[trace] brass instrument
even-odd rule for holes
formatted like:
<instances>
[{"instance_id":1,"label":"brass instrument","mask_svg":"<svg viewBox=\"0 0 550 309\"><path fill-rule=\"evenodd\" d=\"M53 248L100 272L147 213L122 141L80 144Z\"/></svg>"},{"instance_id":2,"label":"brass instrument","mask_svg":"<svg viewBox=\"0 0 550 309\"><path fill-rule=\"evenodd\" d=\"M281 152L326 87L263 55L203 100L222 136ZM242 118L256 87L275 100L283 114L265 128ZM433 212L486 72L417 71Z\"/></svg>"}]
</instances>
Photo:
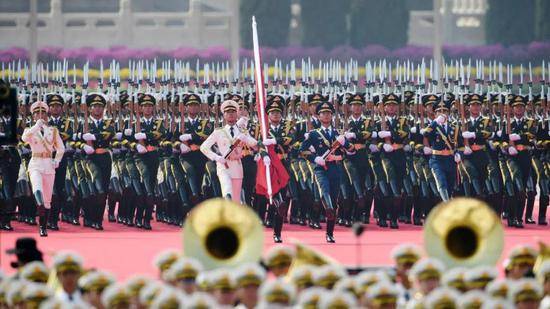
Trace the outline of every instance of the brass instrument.
<instances>
[{"instance_id":1,"label":"brass instrument","mask_svg":"<svg viewBox=\"0 0 550 309\"><path fill-rule=\"evenodd\" d=\"M504 241L503 227L497 215L482 201L470 198L456 198L446 202L442 203L432 210L427 219L424 230L424 240L425 248L429 256L440 259L447 267L485 265L495 265L502 253Z\"/></svg>"},{"instance_id":2,"label":"brass instrument","mask_svg":"<svg viewBox=\"0 0 550 309\"><path fill-rule=\"evenodd\" d=\"M205 201L192 210L186 220L183 231L183 241L184 255L196 258L204 265L205 269L212 269L220 267L233 267L246 262L259 262L262 253L264 237L263 226L258 216L249 207L224 199L216 198Z\"/></svg>"}]
</instances>

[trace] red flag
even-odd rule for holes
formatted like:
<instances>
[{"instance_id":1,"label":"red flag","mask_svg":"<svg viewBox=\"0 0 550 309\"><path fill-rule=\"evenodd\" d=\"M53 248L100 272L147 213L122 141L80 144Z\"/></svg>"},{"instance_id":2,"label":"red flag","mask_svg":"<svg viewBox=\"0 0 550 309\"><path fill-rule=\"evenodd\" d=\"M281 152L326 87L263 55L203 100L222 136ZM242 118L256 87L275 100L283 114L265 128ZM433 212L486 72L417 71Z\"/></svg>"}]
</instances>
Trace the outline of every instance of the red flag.
<instances>
[{"instance_id":1,"label":"red flag","mask_svg":"<svg viewBox=\"0 0 550 309\"><path fill-rule=\"evenodd\" d=\"M256 181L256 193L266 196L271 199L279 191L286 186L290 177L280 159L275 152L274 145L266 146L271 163L267 169L262 159L258 161L258 169ZM255 65L256 99L256 103L258 118L260 125L260 131L262 136L262 140L266 140L268 131L267 115L265 109L265 93L263 75L261 70L262 64L259 49L259 44L255 18L253 15L252 20L254 56Z\"/></svg>"}]
</instances>

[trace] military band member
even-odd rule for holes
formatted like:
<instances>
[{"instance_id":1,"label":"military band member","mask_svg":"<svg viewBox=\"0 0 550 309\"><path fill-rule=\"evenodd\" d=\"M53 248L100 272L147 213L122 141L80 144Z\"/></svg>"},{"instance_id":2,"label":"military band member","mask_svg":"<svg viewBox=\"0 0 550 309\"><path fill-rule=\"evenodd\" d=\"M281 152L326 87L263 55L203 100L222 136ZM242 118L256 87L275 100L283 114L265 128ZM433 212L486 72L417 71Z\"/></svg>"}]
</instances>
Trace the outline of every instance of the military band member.
<instances>
[{"instance_id":1,"label":"military band member","mask_svg":"<svg viewBox=\"0 0 550 309\"><path fill-rule=\"evenodd\" d=\"M354 146L350 144L343 135L339 135L338 131L332 126L332 117L334 113L334 106L324 98L321 103L317 106L317 113L321 126L321 128L310 131L307 138L302 144L300 149L302 153L313 166L313 171L315 183L325 209L327 222L326 237L327 242L334 243L335 241L333 233L334 229L337 212L337 201L340 191L340 182L343 175L342 162L342 147L350 152Z\"/></svg>"},{"instance_id":2,"label":"military band member","mask_svg":"<svg viewBox=\"0 0 550 309\"><path fill-rule=\"evenodd\" d=\"M57 128L48 125L48 107L46 103L39 101L31 105L31 113L35 122L33 126L25 130L22 136L22 140L30 145L32 153L32 157L29 163L28 170L33 193L38 208L39 222L39 234L43 237L48 235L47 230L47 223L49 212L51 208L51 201L55 178L55 169L58 168L63 157L64 149L63 142ZM55 151L55 157L53 156Z\"/></svg>"},{"instance_id":3,"label":"military band member","mask_svg":"<svg viewBox=\"0 0 550 309\"><path fill-rule=\"evenodd\" d=\"M67 212L67 199L66 195L65 182L67 170L67 155L64 155L56 172L54 188L54 193L52 199L52 206L47 228L54 230L59 230L58 225L59 215L62 210L64 214ZM63 115L63 109L65 102L64 98L58 94L50 94L46 96L46 103L48 104L50 116L49 125L56 127L65 145L73 135L73 125L71 120L67 117Z\"/></svg>"},{"instance_id":4,"label":"military band member","mask_svg":"<svg viewBox=\"0 0 550 309\"><path fill-rule=\"evenodd\" d=\"M110 180L111 172L111 155L109 151L111 140L115 136L113 120L104 117L104 113L107 102L103 94L99 93L90 93L86 98L86 103L90 111L90 117L84 120L84 124L82 127L82 141L81 149L87 154L85 165L90 174L93 187L96 194L91 197L91 202L88 206L85 212L85 225L93 228L97 230L103 230L102 222L107 200L107 192ZM88 121L88 132L84 129Z\"/></svg>"},{"instance_id":5,"label":"military band member","mask_svg":"<svg viewBox=\"0 0 550 309\"><path fill-rule=\"evenodd\" d=\"M257 142L254 138L250 136L246 130L241 131L237 125L237 115L239 107L237 102L231 100L227 100L222 103L221 108L226 125L223 127L215 130L203 143L200 148L204 155L217 163L217 174L220 184L223 197L228 198L240 203L243 175L243 170L241 161L242 153L242 143L251 147L256 146ZM212 150L212 146L217 146L217 151Z\"/></svg>"}]
</instances>

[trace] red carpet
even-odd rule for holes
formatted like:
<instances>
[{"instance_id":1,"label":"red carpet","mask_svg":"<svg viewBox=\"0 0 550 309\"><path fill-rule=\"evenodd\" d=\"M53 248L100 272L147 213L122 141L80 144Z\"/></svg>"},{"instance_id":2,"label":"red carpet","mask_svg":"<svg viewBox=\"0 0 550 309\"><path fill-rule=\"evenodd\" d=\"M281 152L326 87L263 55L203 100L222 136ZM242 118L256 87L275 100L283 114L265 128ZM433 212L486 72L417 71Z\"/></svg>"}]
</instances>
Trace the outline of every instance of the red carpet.
<instances>
[{"instance_id":1,"label":"red carpet","mask_svg":"<svg viewBox=\"0 0 550 309\"><path fill-rule=\"evenodd\" d=\"M182 247L182 234L179 228L154 222L152 231L146 231L106 222L103 231L96 231L88 228L76 227L61 222L59 232L49 232L49 238L38 238L38 228L15 223L13 232L0 232L0 269L6 273L13 273L9 263L15 258L5 254L5 250L14 246L16 238L24 236L37 237L39 248L44 252L47 263L56 251L63 249L75 250L84 256L86 267L93 267L108 270L116 274L118 279L123 279L133 274L145 274L156 276L156 271L152 263L156 254L165 249ZM423 244L421 228L408 225L401 225L399 230L381 229L372 223L367 225L364 234L360 237L362 258L361 265L389 265L391 261L389 256L392 248L399 243L408 242ZM346 265L356 266L356 240L350 228L337 227L335 232L336 244L326 244L323 231L300 226L286 224L283 231L283 239L289 246L292 239L297 239ZM550 228L527 224L525 229L505 229L505 246L503 257L514 246L521 243L536 245L538 239L550 242ZM271 229L265 229L265 250L273 244L271 237L272 233Z\"/></svg>"}]
</instances>

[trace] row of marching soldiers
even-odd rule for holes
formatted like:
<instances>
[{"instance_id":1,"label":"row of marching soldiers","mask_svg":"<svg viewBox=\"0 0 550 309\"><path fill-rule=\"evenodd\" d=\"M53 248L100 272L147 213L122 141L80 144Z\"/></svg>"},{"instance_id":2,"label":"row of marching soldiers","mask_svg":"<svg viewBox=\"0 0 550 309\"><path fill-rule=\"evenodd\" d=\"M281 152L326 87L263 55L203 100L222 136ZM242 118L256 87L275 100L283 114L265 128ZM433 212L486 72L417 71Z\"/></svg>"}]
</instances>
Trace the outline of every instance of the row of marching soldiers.
<instances>
[{"instance_id":1,"label":"row of marching soldiers","mask_svg":"<svg viewBox=\"0 0 550 309\"><path fill-rule=\"evenodd\" d=\"M392 251L393 267L363 270L358 273L348 273L341 265L329 264L318 266L308 264L292 265L297 256L294 248L279 245L271 248L260 262L244 263L231 268L225 267L207 269L196 259L183 256L176 250L163 251L156 257L154 263L159 273L158 278L136 274L123 282L117 281L114 275L105 270L84 268L85 262L79 254L71 251L59 251L53 258L51 269L45 265L33 239L18 239L18 246L10 252L17 253L18 261L12 264L18 271L9 277L0 274L0 306L10 308L138 308L356 308L382 309L405 308L496 308L545 309L550 308L550 261L546 260L535 268L538 252L530 246L521 245L511 250L504 266L505 274L503 278L494 266L446 267L439 259L423 256L422 251L414 244L401 244Z\"/></svg>"},{"instance_id":2,"label":"row of marching soldiers","mask_svg":"<svg viewBox=\"0 0 550 309\"><path fill-rule=\"evenodd\" d=\"M283 220L317 229L326 222L328 242L334 242L334 225L350 226L355 221L370 222L372 215L380 227L398 228L399 223L422 225L422 220L439 201L462 195L484 199L513 227L523 227L523 223L546 225L546 210L549 199L549 121L546 109L546 97L534 96L531 102L523 95L465 94L463 102L450 93L417 95L413 92L378 94L349 93L341 96L318 93L288 97L274 93L267 96L268 138L260 141L260 128L251 102L255 102L255 94L186 94L127 93L123 90L117 98L99 93L88 93L83 103L81 94L67 95L52 93L38 97L35 92L21 98L18 127L22 134L37 124L28 111L30 103L43 101L49 115L48 126L55 127L65 146L65 152L57 167L51 202L44 206L48 212L47 228L58 230L58 219L78 226L83 215L83 226L101 230L106 208L109 221L150 230L154 212L158 221L181 226L189 210L203 199L223 195L225 185L219 181L216 158L223 154L215 149L201 150L201 146L212 133L229 128L224 124L225 114L219 103L229 101L238 105L236 130L253 138L239 152L242 168L241 182L240 201L254 207L266 226L274 228L274 240L279 243ZM10 230L15 209L19 221L35 224L37 196L29 185L28 166L33 156L28 143L23 141L16 147L7 145L2 148L0 164L1 176L2 229ZM266 155L264 146L274 145L276 153L290 176L288 184L276 197L277 203L269 204L266 198L255 194L257 161ZM539 195L538 219L533 217L537 191ZM4 116L1 127L7 127L10 120Z\"/></svg>"}]
</instances>

